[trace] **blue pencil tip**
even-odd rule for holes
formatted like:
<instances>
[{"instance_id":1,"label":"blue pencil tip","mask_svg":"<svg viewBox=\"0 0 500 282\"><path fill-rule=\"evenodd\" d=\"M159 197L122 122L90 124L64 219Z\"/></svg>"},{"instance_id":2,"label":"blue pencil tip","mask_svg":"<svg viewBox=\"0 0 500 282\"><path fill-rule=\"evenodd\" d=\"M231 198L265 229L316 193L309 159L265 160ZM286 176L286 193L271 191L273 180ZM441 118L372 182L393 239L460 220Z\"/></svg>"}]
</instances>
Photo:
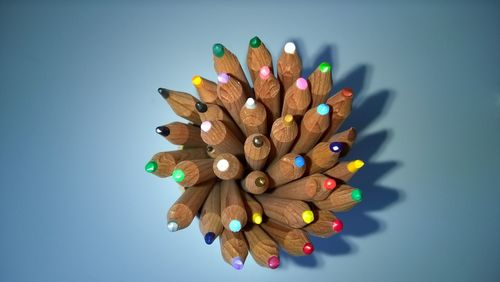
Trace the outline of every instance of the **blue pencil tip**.
<instances>
[{"instance_id":1,"label":"blue pencil tip","mask_svg":"<svg viewBox=\"0 0 500 282\"><path fill-rule=\"evenodd\" d=\"M295 157L294 162L297 167L299 167L299 168L304 166L305 164L305 159L300 155L299 155Z\"/></svg>"},{"instance_id":2,"label":"blue pencil tip","mask_svg":"<svg viewBox=\"0 0 500 282\"><path fill-rule=\"evenodd\" d=\"M213 232L209 232L205 234L204 238L205 242L207 245L211 245L214 241L216 236L215 235Z\"/></svg>"},{"instance_id":3,"label":"blue pencil tip","mask_svg":"<svg viewBox=\"0 0 500 282\"><path fill-rule=\"evenodd\" d=\"M332 152L337 153L341 152L343 148L343 144L339 142L332 142L329 147Z\"/></svg>"}]
</instances>

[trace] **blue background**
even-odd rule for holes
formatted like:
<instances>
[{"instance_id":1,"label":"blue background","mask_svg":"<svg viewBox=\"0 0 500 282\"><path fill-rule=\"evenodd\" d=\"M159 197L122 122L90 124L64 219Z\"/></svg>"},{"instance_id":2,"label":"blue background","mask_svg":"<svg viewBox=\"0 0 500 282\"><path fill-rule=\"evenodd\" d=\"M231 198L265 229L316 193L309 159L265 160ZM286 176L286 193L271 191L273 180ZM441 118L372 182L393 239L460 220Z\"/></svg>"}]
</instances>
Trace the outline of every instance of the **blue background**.
<instances>
[{"instance_id":1,"label":"blue background","mask_svg":"<svg viewBox=\"0 0 500 282\"><path fill-rule=\"evenodd\" d=\"M173 279L256 281L442 281L500 281L500 208L499 151L500 137L500 6L498 1L317 1L220 1L216 2L116 1L2 1L0 5L0 188L0 281L168 281ZM296 260L283 254L281 270L272 271L258 267L249 256L243 271L236 271L222 261L218 245L205 246L196 224L178 233L167 232L164 215L180 193L174 182L144 173L144 163L156 152L175 148L153 132L156 126L177 119L155 89L160 86L192 92L191 76L199 74L215 80L211 56L211 44L220 41L241 58L245 58L249 39L258 34L276 58L286 40L295 40L304 62L305 76L323 60L332 61L336 89L349 85L356 91L355 110L347 124L358 128L360 135L351 158L363 158L367 164L352 181L365 192L365 201L349 213L339 214L346 226L342 235L326 240L316 240L315 256Z\"/></svg>"}]
</instances>

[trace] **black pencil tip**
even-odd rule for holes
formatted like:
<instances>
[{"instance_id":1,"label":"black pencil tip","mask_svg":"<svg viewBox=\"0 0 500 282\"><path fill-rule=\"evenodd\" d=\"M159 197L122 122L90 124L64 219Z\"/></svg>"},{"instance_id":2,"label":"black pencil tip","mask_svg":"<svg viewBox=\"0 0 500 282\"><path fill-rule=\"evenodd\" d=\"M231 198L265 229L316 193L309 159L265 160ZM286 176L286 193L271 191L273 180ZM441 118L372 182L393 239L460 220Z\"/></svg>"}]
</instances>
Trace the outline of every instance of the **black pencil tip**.
<instances>
[{"instance_id":1,"label":"black pencil tip","mask_svg":"<svg viewBox=\"0 0 500 282\"><path fill-rule=\"evenodd\" d=\"M196 108L198 112L202 113L206 112L208 108L207 105L201 102L196 102L195 107Z\"/></svg>"},{"instance_id":2,"label":"black pencil tip","mask_svg":"<svg viewBox=\"0 0 500 282\"><path fill-rule=\"evenodd\" d=\"M170 133L170 131L168 127L166 126L159 126L157 127L156 128L156 133L165 137L169 135Z\"/></svg>"},{"instance_id":3,"label":"black pencil tip","mask_svg":"<svg viewBox=\"0 0 500 282\"><path fill-rule=\"evenodd\" d=\"M158 88L158 90L157 90L160 95L165 99L167 99L169 95L169 90L164 88Z\"/></svg>"}]
</instances>

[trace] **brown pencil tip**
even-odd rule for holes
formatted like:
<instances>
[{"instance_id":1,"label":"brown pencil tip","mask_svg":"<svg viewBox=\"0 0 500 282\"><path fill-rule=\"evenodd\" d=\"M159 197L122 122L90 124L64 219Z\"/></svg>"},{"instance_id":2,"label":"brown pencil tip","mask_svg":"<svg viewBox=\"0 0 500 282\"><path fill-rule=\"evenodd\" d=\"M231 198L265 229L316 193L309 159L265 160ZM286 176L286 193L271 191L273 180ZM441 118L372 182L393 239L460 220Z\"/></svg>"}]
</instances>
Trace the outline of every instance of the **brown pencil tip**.
<instances>
[{"instance_id":1,"label":"brown pencil tip","mask_svg":"<svg viewBox=\"0 0 500 282\"><path fill-rule=\"evenodd\" d=\"M255 147L260 148L264 144L264 140L263 140L262 136L258 135L253 138L252 143L253 143Z\"/></svg>"}]
</instances>

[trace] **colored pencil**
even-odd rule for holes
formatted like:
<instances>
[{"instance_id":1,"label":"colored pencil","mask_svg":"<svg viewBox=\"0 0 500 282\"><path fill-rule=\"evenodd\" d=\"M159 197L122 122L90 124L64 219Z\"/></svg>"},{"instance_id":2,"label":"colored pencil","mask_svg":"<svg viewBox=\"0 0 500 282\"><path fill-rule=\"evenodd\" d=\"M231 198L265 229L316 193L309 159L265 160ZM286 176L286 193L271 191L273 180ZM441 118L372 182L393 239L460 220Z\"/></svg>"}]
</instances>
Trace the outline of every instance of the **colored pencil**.
<instances>
[{"instance_id":1,"label":"colored pencil","mask_svg":"<svg viewBox=\"0 0 500 282\"><path fill-rule=\"evenodd\" d=\"M329 197L324 200L320 201L314 201L313 204L320 209L325 210L329 210L335 212L343 212L348 211L351 209L362 200L362 194L361 190L352 187L346 184L343 184L338 187L331 193Z\"/></svg>"},{"instance_id":2,"label":"colored pencil","mask_svg":"<svg viewBox=\"0 0 500 282\"><path fill-rule=\"evenodd\" d=\"M214 159L207 158L209 159L187 160L182 161L177 164L172 172L172 178L178 183L182 186L186 187L190 187L195 185L212 179L216 177L213 171L212 167Z\"/></svg>"},{"instance_id":3,"label":"colored pencil","mask_svg":"<svg viewBox=\"0 0 500 282\"><path fill-rule=\"evenodd\" d=\"M354 175L358 170L364 166L364 162L360 160L355 160L353 161L339 162L339 163L330 169L324 172L323 174L334 178L340 180L344 182L348 182Z\"/></svg>"},{"instance_id":4,"label":"colored pencil","mask_svg":"<svg viewBox=\"0 0 500 282\"><path fill-rule=\"evenodd\" d=\"M263 267L267 267L272 269L276 269L280 264L278 244L259 226L253 224L244 230L244 235L248 243L249 250L256 263Z\"/></svg>"},{"instance_id":5,"label":"colored pencil","mask_svg":"<svg viewBox=\"0 0 500 282\"><path fill-rule=\"evenodd\" d=\"M226 180L237 179L241 179L243 176L244 168L242 164L233 154L227 153L223 153L218 155L215 159L213 163L213 170L216 176L221 179Z\"/></svg>"},{"instance_id":6,"label":"colored pencil","mask_svg":"<svg viewBox=\"0 0 500 282\"><path fill-rule=\"evenodd\" d=\"M213 243L216 238L220 235L223 229L223 226L221 222L220 211L221 206L220 203L220 183L216 182L210 193L204 203L201 210L199 224L200 230L204 238L205 243L209 245Z\"/></svg>"},{"instance_id":7,"label":"colored pencil","mask_svg":"<svg viewBox=\"0 0 500 282\"><path fill-rule=\"evenodd\" d=\"M307 201L319 200L323 200L329 196L332 191L337 185L335 180L321 174L312 174L314 175L307 176L281 186L275 188L268 194L274 197L291 199Z\"/></svg>"},{"instance_id":8,"label":"colored pencil","mask_svg":"<svg viewBox=\"0 0 500 282\"><path fill-rule=\"evenodd\" d=\"M192 79L192 84L194 85L200 99L205 103L218 104L216 105L223 106L222 102L218 99L217 92L217 84L214 82L200 76L194 76Z\"/></svg>"},{"instance_id":9,"label":"colored pencil","mask_svg":"<svg viewBox=\"0 0 500 282\"><path fill-rule=\"evenodd\" d=\"M250 194L245 192L242 192L243 195L245 200L247 212L247 218L251 218L253 224L260 224L262 223L263 215L263 211L262 207L259 202L256 201L254 197Z\"/></svg>"},{"instance_id":10,"label":"colored pencil","mask_svg":"<svg viewBox=\"0 0 500 282\"><path fill-rule=\"evenodd\" d=\"M313 210L315 217L314 221L303 228L305 231L314 236L322 238L327 238L339 233L343 230L343 222L335 216L332 212L325 210Z\"/></svg>"},{"instance_id":11,"label":"colored pencil","mask_svg":"<svg viewBox=\"0 0 500 282\"><path fill-rule=\"evenodd\" d=\"M333 85L331 71L331 65L326 62L322 62L316 69L308 78L308 80L311 90L311 107L315 107L320 104L325 103L331 90Z\"/></svg>"},{"instance_id":12,"label":"colored pencil","mask_svg":"<svg viewBox=\"0 0 500 282\"><path fill-rule=\"evenodd\" d=\"M173 122L162 126L158 126L155 131L162 136L171 143L175 145L180 145L192 147L202 147L206 145L203 141L200 136L200 128L196 126L179 122Z\"/></svg>"},{"instance_id":13,"label":"colored pencil","mask_svg":"<svg viewBox=\"0 0 500 282\"><path fill-rule=\"evenodd\" d=\"M293 256L303 256L312 254L314 250L314 247L307 235L303 230L291 228L273 220L269 220L261 225L264 230L275 240L284 251Z\"/></svg>"},{"instance_id":14,"label":"colored pencil","mask_svg":"<svg viewBox=\"0 0 500 282\"><path fill-rule=\"evenodd\" d=\"M274 220L293 228L301 228L310 223L314 220L314 215L311 210L307 203L298 200L284 199L271 196L267 194L262 194L260 195L255 195L255 197L259 202L262 206L263 209L266 216Z\"/></svg>"},{"instance_id":15,"label":"colored pencil","mask_svg":"<svg viewBox=\"0 0 500 282\"><path fill-rule=\"evenodd\" d=\"M272 57L269 51L259 37L255 36L250 40L247 55L247 64L253 83L258 76L259 71L263 66L267 66L272 72L273 66L272 61Z\"/></svg>"},{"instance_id":16,"label":"colored pencil","mask_svg":"<svg viewBox=\"0 0 500 282\"><path fill-rule=\"evenodd\" d=\"M245 240L243 233L241 232L234 233L226 229L224 229L220 236L220 244L221 252L223 259L235 269L240 271L243 267L248 253L248 246Z\"/></svg>"},{"instance_id":17,"label":"colored pencil","mask_svg":"<svg viewBox=\"0 0 500 282\"><path fill-rule=\"evenodd\" d=\"M352 105L353 93L351 89L344 88L337 93L333 96L329 98L326 102L332 109L330 125L328 129L324 134L322 141L325 141L335 134L350 114L352 109Z\"/></svg>"},{"instance_id":18,"label":"colored pencil","mask_svg":"<svg viewBox=\"0 0 500 282\"><path fill-rule=\"evenodd\" d=\"M230 115L235 122L240 128L244 133L244 128L241 122L240 116L240 112L242 108L245 104L247 98L244 94L242 86L240 82L230 76L226 73L220 73L218 76L218 82L217 93L219 98Z\"/></svg>"},{"instance_id":19,"label":"colored pencil","mask_svg":"<svg viewBox=\"0 0 500 282\"><path fill-rule=\"evenodd\" d=\"M213 53L214 67L217 74L226 73L234 77L241 83L243 90L245 94L245 99L251 96L251 92L249 84L243 70L237 57L221 44L217 43L213 45Z\"/></svg>"},{"instance_id":20,"label":"colored pencil","mask_svg":"<svg viewBox=\"0 0 500 282\"><path fill-rule=\"evenodd\" d=\"M214 181L210 180L199 185L194 186L187 189L185 191L172 206L169 210L167 214L167 227L169 231L174 232L185 228L190 225L192 221L198 212L211 190L214 185Z\"/></svg>"},{"instance_id":21,"label":"colored pencil","mask_svg":"<svg viewBox=\"0 0 500 282\"><path fill-rule=\"evenodd\" d=\"M241 182L242 189L249 193L254 194L261 194L265 192L268 188L269 186L269 178L266 173L262 172L263 171L254 170L247 174L247 175Z\"/></svg>"},{"instance_id":22,"label":"colored pencil","mask_svg":"<svg viewBox=\"0 0 500 282\"><path fill-rule=\"evenodd\" d=\"M277 69L278 77L281 83L281 87L283 92L285 94L289 87L294 84L301 74L302 68L302 63L300 58L296 50L296 45L292 42L287 42L284 46L283 51L278 60L277 65Z\"/></svg>"},{"instance_id":23,"label":"colored pencil","mask_svg":"<svg viewBox=\"0 0 500 282\"><path fill-rule=\"evenodd\" d=\"M292 115L284 115L286 116L276 119L272 126L270 135L271 139L271 156L269 157L270 161L269 163L272 163L288 153L292 146L298 134L298 127Z\"/></svg>"},{"instance_id":24,"label":"colored pencil","mask_svg":"<svg viewBox=\"0 0 500 282\"><path fill-rule=\"evenodd\" d=\"M329 142L334 142L341 143L342 145L342 151L340 155L340 157L347 155L356 139L357 135L356 129L352 127L344 131L337 133L328 139Z\"/></svg>"},{"instance_id":25,"label":"colored pencil","mask_svg":"<svg viewBox=\"0 0 500 282\"><path fill-rule=\"evenodd\" d=\"M198 114L196 112L194 107L196 102L199 100L189 94L182 92L167 89L163 88L158 88L158 91L160 94L166 101L177 115L186 119L197 125L201 125L201 121Z\"/></svg>"},{"instance_id":26,"label":"colored pencil","mask_svg":"<svg viewBox=\"0 0 500 282\"><path fill-rule=\"evenodd\" d=\"M221 183L221 221L225 228L233 232L238 232L246 225L247 221L247 215L245 205L241 194L240 189L234 180L223 180Z\"/></svg>"},{"instance_id":27,"label":"colored pencil","mask_svg":"<svg viewBox=\"0 0 500 282\"><path fill-rule=\"evenodd\" d=\"M294 84L289 87L285 94L283 102L282 112L282 116L289 114L293 115L295 119L300 120L305 113L308 109L310 105L311 101L311 96L310 91L307 80L303 78L298 78Z\"/></svg>"},{"instance_id":28,"label":"colored pencil","mask_svg":"<svg viewBox=\"0 0 500 282\"><path fill-rule=\"evenodd\" d=\"M265 165L269 155L271 148L271 144L268 138L261 134L257 133L249 136L246 140L244 144L244 148L245 158L248 165L254 170L259 170L263 169Z\"/></svg>"},{"instance_id":29,"label":"colored pencil","mask_svg":"<svg viewBox=\"0 0 500 282\"><path fill-rule=\"evenodd\" d=\"M343 143L337 142L320 142L310 151L305 155L306 164L306 170L305 174L309 175L328 170L336 164L340 155L345 147Z\"/></svg>"},{"instance_id":30,"label":"colored pencil","mask_svg":"<svg viewBox=\"0 0 500 282\"><path fill-rule=\"evenodd\" d=\"M211 145L216 151L221 153L224 152L230 153L239 156L244 154L243 149L243 145L241 141L236 136L222 121L217 121L204 121L200 127L201 129L201 136L203 140L206 144Z\"/></svg>"},{"instance_id":31,"label":"colored pencil","mask_svg":"<svg viewBox=\"0 0 500 282\"><path fill-rule=\"evenodd\" d=\"M198 112L200 116L201 121L222 121L239 140L243 142L246 138L239 127L233 120L227 112L223 108L217 105L213 104L205 104L201 102L197 102L195 107Z\"/></svg>"},{"instance_id":32,"label":"colored pencil","mask_svg":"<svg viewBox=\"0 0 500 282\"><path fill-rule=\"evenodd\" d=\"M257 102L252 98L248 98L244 105L241 109L240 114L240 119L242 124L244 128L244 131L247 136L257 133L263 134L267 134L267 115L265 107L261 103Z\"/></svg>"},{"instance_id":33,"label":"colored pencil","mask_svg":"<svg viewBox=\"0 0 500 282\"><path fill-rule=\"evenodd\" d=\"M269 123L267 125L272 126L272 122L281 116L281 101L280 90L281 90L279 82L274 76L272 72L269 67L263 66L260 70L258 75L254 82L254 88L255 96L257 101L263 104L266 109Z\"/></svg>"},{"instance_id":34,"label":"colored pencil","mask_svg":"<svg viewBox=\"0 0 500 282\"><path fill-rule=\"evenodd\" d=\"M192 148L190 149L185 149L176 151L160 152L154 155L148 163L146 164L145 169L147 172L151 173L160 177L166 177L171 176L172 172L177 164L182 161L187 160L199 159L203 159L208 158L204 148Z\"/></svg>"},{"instance_id":35,"label":"colored pencil","mask_svg":"<svg viewBox=\"0 0 500 282\"><path fill-rule=\"evenodd\" d=\"M291 152L301 154L306 153L312 149L328 127L330 121L329 114L330 110L328 104L319 104L318 106L311 109L307 111L302 120L299 133L299 136L294 146L292 147Z\"/></svg>"},{"instance_id":36,"label":"colored pencil","mask_svg":"<svg viewBox=\"0 0 500 282\"><path fill-rule=\"evenodd\" d=\"M270 188L276 187L287 183L299 178L303 175L306 169L305 159L301 155L290 153L285 155L275 162L270 165L267 169L266 172L269 177L270 181Z\"/></svg>"}]
</instances>

